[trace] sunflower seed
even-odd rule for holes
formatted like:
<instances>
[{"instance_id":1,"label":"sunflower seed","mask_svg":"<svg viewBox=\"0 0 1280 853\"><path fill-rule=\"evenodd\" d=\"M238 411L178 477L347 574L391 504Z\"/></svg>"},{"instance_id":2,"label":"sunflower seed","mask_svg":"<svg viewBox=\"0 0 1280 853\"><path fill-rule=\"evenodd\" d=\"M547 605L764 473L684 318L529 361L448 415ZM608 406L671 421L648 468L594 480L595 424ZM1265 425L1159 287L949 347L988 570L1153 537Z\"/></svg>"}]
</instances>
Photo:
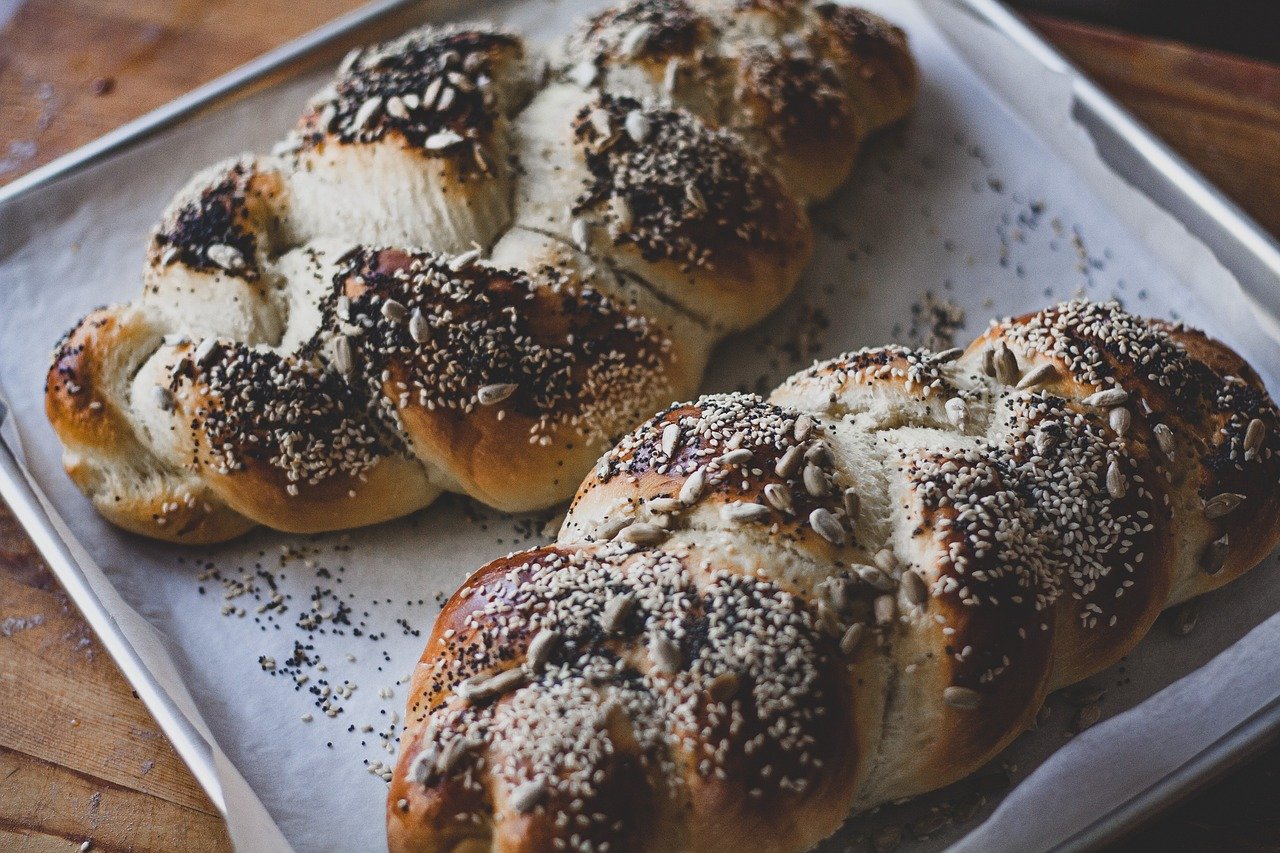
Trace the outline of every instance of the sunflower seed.
<instances>
[{"instance_id":1,"label":"sunflower seed","mask_svg":"<svg viewBox=\"0 0 1280 853\"><path fill-rule=\"evenodd\" d=\"M1263 446L1266 435L1266 427L1261 419L1255 418L1249 421L1246 431L1243 446L1246 461L1256 457Z\"/></svg>"},{"instance_id":2,"label":"sunflower seed","mask_svg":"<svg viewBox=\"0 0 1280 853\"><path fill-rule=\"evenodd\" d=\"M647 506L651 512L667 514L680 512L684 510L686 506L681 501L675 498L664 497L652 498L647 502Z\"/></svg>"},{"instance_id":3,"label":"sunflower seed","mask_svg":"<svg viewBox=\"0 0 1280 853\"><path fill-rule=\"evenodd\" d=\"M433 744L419 752L411 762L407 771L407 777L413 784L426 784L433 778L438 758L438 752Z\"/></svg>"},{"instance_id":4,"label":"sunflower seed","mask_svg":"<svg viewBox=\"0 0 1280 853\"><path fill-rule=\"evenodd\" d=\"M705 488L705 470L699 467L685 481L681 488L678 496L680 501L687 506L695 504L701 497Z\"/></svg>"},{"instance_id":5,"label":"sunflower seed","mask_svg":"<svg viewBox=\"0 0 1280 853\"><path fill-rule=\"evenodd\" d=\"M659 543L667 538L668 532L658 525L646 522L636 522L622 529L615 538L622 541L643 546L651 546Z\"/></svg>"},{"instance_id":6,"label":"sunflower seed","mask_svg":"<svg viewBox=\"0 0 1280 853\"><path fill-rule=\"evenodd\" d=\"M570 228L571 239L577 248L584 253L589 251L591 239L591 231L590 224L585 219L579 218L575 218L571 221Z\"/></svg>"},{"instance_id":7,"label":"sunflower seed","mask_svg":"<svg viewBox=\"0 0 1280 853\"><path fill-rule=\"evenodd\" d=\"M1208 575L1216 575L1222 570L1229 552L1229 534L1225 534L1207 545L1202 552L1199 559L1199 568Z\"/></svg>"},{"instance_id":8,"label":"sunflower seed","mask_svg":"<svg viewBox=\"0 0 1280 853\"><path fill-rule=\"evenodd\" d=\"M817 507L810 514L808 519L811 527L816 532L824 539L835 546L842 546L845 542L845 531L836 517L828 510L823 507Z\"/></svg>"},{"instance_id":9,"label":"sunflower seed","mask_svg":"<svg viewBox=\"0 0 1280 853\"><path fill-rule=\"evenodd\" d=\"M954 347L935 353L933 357L936 362L941 363L948 363L957 360L964 352L963 348L958 347Z\"/></svg>"},{"instance_id":10,"label":"sunflower seed","mask_svg":"<svg viewBox=\"0 0 1280 853\"><path fill-rule=\"evenodd\" d=\"M419 95L412 93L407 93L400 97L400 100L405 107L409 110L417 109L422 104Z\"/></svg>"},{"instance_id":11,"label":"sunflower seed","mask_svg":"<svg viewBox=\"0 0 1280 853\"><path fill-rule=\"evenodd\" d=\"M995 377L1001 384L1012 385L1018 381L1020 370L1016 356L1005 343L1001 343L995 355Z\"/></svg>"},{"instance_id":12,"label":"sunflower seed","mask_svg":"<svg viewBox=\"0 0 1280 853\"><path fill-rule=\"evenodd\" d=\"M1173 633L1178 636L1187 636L1195 629L1198 619L1198 605L1192 601L1179 606L1174 613L1172 627Z\"/></svg>"},{"instance_id":13,"label":"sunflower seed","mask_svg":"<svg viewBox=\"0 0 1280 853\"><path fill-rule=\"evenodd\" d=\"M459 272L473 265L481 256L481 251L478 249L471 249L455 256L449 260L447 265L450 270L454 272Z\"/></svg>"},{"instance_id":14,"label":"sunflower seed","mask_svg":"<svg viewBox=\"0 0 1280 853\"><path fill-rule=\"evenodd\" d=\"M764 523L769 521L772 517L770 509L760 504L735 502L727 505L723 508L722 512L726 520L737 523Z\"/></svg>"},{"instance_id":15,"label":"sunflower seed","mask_svg":"<svg viewBox=\"0 0 1280 853\"><path fill-rule=\"evenodd\" d=\"M424 148L429 151L437 151L446 149L461 143L465 140L461 135L451 130L443 130L432 134L425 139L424 144ZM447 90L448 93L453 90Z\"/></svg>"},{"instance_id":16,"label":"sunflower seed","mask_svg":"<svg viewBox=\"0 0 1280 853\"><path fill-rule=\"evenodd\" d=\"M802 414L796 420L793 427L793 433L795 440L799 443L804 443L807 439L815 425L813 418L806 414Z\"/></svg>"},{"instance_id":17,"label":"sunflower seed","mask_svg":"<svg viewBox=\"0 0 1280 853\"><path fill-rule=\"evenodd\" d=\"M1167 424L1156 424L1153 428L1153 432L1158 446L1167 459L1173 460L1175 452L1175 442L1172 430Z\"/></svg>"},{"instance_id":18,"label":"sunflower seed","mask_svg":"<svg viewBox=\"0 0 1280 853\"><path fill-rule=\"evenodd\" d=\"M196 348L193 354L193 360L198 365L204 366L209 362L217 346L217 338L209 337L203 339Z\"/></svg>"},{"instance_id":19,"label":"sunflower seed","mask_svg":"<svg viewBox=\"0 0 1280 853\"><path fill-rule=\"evenodd\" d=\"M242 270L246 266L244 257L240 251L231 246L221 243L216 243L207 247L206 256L210 262L228 271L234 272Z\"/></svg>"},{"instance_id":20,"label":"sunflower seed","mask_svg":"<svg viewBox=\"0 0 1280 853\"><path fill-rule=\"evenodd\" d=\"M488 406L497 404L509 398L516 390L518 386L514 383L496 383L483 386L477 391L477 400L481 405Z\"/></svg>"},{"instance_id":21,"label":"sunflower seed","mask_svg":"<svg viewBox=\"0 0 1280 853\"><path fill-rule=\"evenodd\" d=\"M978 708L982 703L982 696L974 689L952 685L943 690L943 701L950 707L963 710L972 710Z\"/></svg>"},{"instance_id":22,"label":"sunflower seed","mask_svg":"<svg viewBox=\"0 0 1280 853\"><path fill-rule=\"evenodd\" d=\"M516 813L521 814L529 812L539 804L546 794L548 789L546 782L541 779L535 779L523 783L513 789L508 797L508 803Z\"/></svg>"},{"instance_id":23,"label":"sunflower seed","mask_svg":"<svg viewBox=\"0 0 1280 853\"><path fill-rule=\"evenodd\" d=\"M717 676L712 680L707 689L708 695L713 701L721 703L728 702L737 694L740 684L740 678L738 674L730 670Z\"/></svg>"},{"instance_id":24,"label":"sunflower seed","mask_svg":"<svg viewBox=\"0 0 1280 853\"><path fill-rule=\"evenodd\" d=\"M843 493L843 502L848 522L851 526L856 519L860 511L861 501L860 496L855 488L846 488Z\"/></svg>"},{"instance_id":25,"label":"sunflower seed","mask_svg":"<svg viewBox=\"0 0 1280 853\"><path fill-rule=\"evenodd\" d=\"M152 394L155 404L163 411L168 412L173 411L175 404L174 394L168 388L157 385L152 387Z\"/></svg>"},{"instance_id":26,"label":"sunflower seed","mask_svg":"<svg viewBox=\"0 0 1280 853\"><path fill-rule=\"evenodd\" d=\"M918 606L927 602L929 594L927 587L922 577L915 570L908 570L902 574L902 587L908 601L912 604Z\"/></svg>"},{"instance_id":27,"label":"sunflower seed","mask_svg":"<svg viewBox=\"0 0 1280 853\"><path fill-rule=\"evenodd\" d=\"M595 81L598 75L598 68L594 61L587 60L574 65L567 73L571 81L583 88L590 87Z\"/></svg>"},{"instance_id":28,"label":"sunflower seed","mask_svg":"<svg viewBox=\"0 0 1280 853\"><path fill-rule=\"evenodd\" d=\"M469 738L461 736L455 736L440 752L436 765L436 773L440 776L448 776L459 766L465 756L478 744Z\"/></svg>"},{"instance_id":29,"label":"sunflower seed","mask_svg":"<svg viewBox=\"0 0 1280 853\"><path fill-rule=\"evenodd\" d=\"M887 574L890 574L897 571L898 565L898 561L893 551L888 548L882 548L874 554L873 561L876 567Z\"/></svg>"},{"instance_id":30,"label":"sunflower seed","mask_svg":"<svg viewBox=\"0 0 1280 853\"><path fill-rule=\"evenodd\" d=\"M545 666L560 639L560 634L554 630L543 628L534 635L527 648L526 657L526 666L533 671L539 671Z\"/></svg>"},{"instance_id":31,"label":"sunflower seed","mask_svg":"<svg viewBox=\"0 0 1280 853\"><path fill-rule=\"evenodd\" d=\"M669 423L662 429L660 446L661 452L669 459L674 456L680 437L680 427L678 423Z\"/></svg>"},{"instance_id":32,"label":"sunflower seed","mask_svg":"<svg viewBox=\"0 0 1280 853\"><path fill-rule=\"evenodd\" d=\"M386 107L386 111L390 116L400 119L407 119L409 115L405 102L401 97L393 96L387 99Z\"/></svg>"},{"instance_id":33,"label":"sunflower seed","mask_svg":"<svg viewBox=\"0 0 1280 853\"><path fill-rule=\"evenodd\" d=\"M847 656L853 654L859 646L866 632L866 624L858 622L851 625L847 628L840 640L839 647L841 653Z\"/></svg>"},{"instance_id":34,"label":"sunflower seed","mask_svg":"<svg viewBox=\"0 0 1280 853\"><path fill-rule=\"evenodd\" d=\"M897 612L896 598L892 595L886 594L877 597L873 604L873 612L877 625L884 626L892 622Z\"/></svg>"},{"instance_id":35,"label":"sunflower seed","mask_svg":"<svg viewBox=\"0 0 1280 853\"><path fill-rule=\"evenodd\" d=\"M851 600L851 584L848 578L841 577L834 577L826 580L820 586L820 592L824 600L828 602L837 612L844 612L848 610Z\"/></svg>"},{"instance_id":36,"label":"sunflower seed","mask_svg":"<svg viewBox=\"0 0 1280 853\"><path fill-rule=\"evenodd\" d=\"M961 429L965 428L968 416L967 404L961 398L955 397L947 400L944 405L947 416L950 422Z\"/></svg>"},{"instance_id":37,"label":"sunflower seed","mask_svg":"<svg viewBox=\"0 0 1280 853\"><path fill-rule=\"evenodd\" d=\"M1116 407L1111 409L1108 415L1109 423L1112 429L1120 436L1126 435L1131 427L1132 417L1130 410L1124 407Z\"/></svg>"},{"instance_id":38,"label":"sunflower seed","mask_svg":"<svg viewBox=\"0 0 1280 853\"><path fill-rule=\"evenodd\" d=\"M705 213L708 211L708 206L704 196L695 184L690 183L685 185L686 196L689 201L698 212Z\"/></svg>"},{"instance_id":39,"label":"sunflower seed","mask_svg":"<svg viewBox=\"0 0 1280 853\"><path fill-rule=\"evenodd\" d=\"M350 376L354 368L354 359L350 339L344 335L339 335L334 339L333 358L333 365L340 375Z\"/></svg>"},{"instance_id":40,"label":"sunflower seed","mask_svg":"<svg viewBox=\"0 0 1280 853\"><path fill-rule=\"evenodd\" d=\"M633 110L627 113L624 122L625 129L629 137L638 145L643 145L648 138L651 127L650 122L642 110Z\"/></svg>"},{"instance_id":41,"label":"sunflower seed","mask_svg":"<svg viewBox=\"0 0 1280 853\"><path fill-rule=\"evenodd\" d=\"M886 592L894 589L894 581L892 577L874 566L864 565L852 567L861 580L877 591Z\"/></svg>"},{"instance_id":42,"label":"sunflower seed","mask_svg":"<svg viewBox=\"0 0 1280 853\"><path fill-rule=\"evenodd\" d=\"M649 644L649 654L655 670L662 673L673 674L681 669L683 661L683 656L679 647L676 643L665 635L657 634Z\"/></svg>"},{"instance_id":43,"label":"sunflower seed","mask_svg":"<svg viewBox=\"0 0 1280 853\"><path fill-rule=\"evenodd\" d=\"M441 112L447 112L454 102L456 97L456 90L447 86L442 88L439 98L436 104L436 111Z\"/></svg>"},{"instance_id":44,"label":"sunflower seed","mask_svg":"<svg viewBox=\"0 0 1280 853\"><path fill-rule=\"evenodd\" d=\"M775 472L779 477L787 479L794 475L799 468L803 458L804 448L800 445L796 445L788 449L777 462L775 466Z\"/></svg>"},{"instance_id":45,"label":"sunflower seed","mask_svg":"<svg viewBox=\"0 0 1280 853\"><path fill-rule=\"evenodd\" d=\"M1245 495L1234 493L1219 493L1204 503L1204 514L1207 519L1212 520L1226 516L1238 508L1245 498Z\"/></svg>"},{"instance_id":46,"label":"sunflower seed","mask_svg":"<svg viewBox=\"0 0 1280 853\"><path fill-rule=\"evenodd\" d=\"M995 358L995 348L988 348L984 350L982 360L982 370L988 377L996 377Z\"/></svg>"},{"instance_id":47,"label":"sunflower seed","mask_svg":"<svg viewBox=\"0 0 1280 853\"><path fill-rule=\"evenodd\" d=\"M619 49L622 55L633 58L639 56L644 49L653 29L651 25L646 23L642 23L635 26L624 35L619 44Z\"/></svg>"},{"instance_id":48,"label":"sunflower seed","mask_svg":"<svg viewBox=\"0 0 1280 853\"><path fill-rule=\"evenodd\" d=\"M408 313L406 307L398 301L393 299L388 299L382 303L381 311L382 315L387 321L394 323L399 323L403 321Z\"/></svg>"},{"instance_id":49,"label":"sunflower seed","mask_svg":"<svg viewBox=\"0 0 1280 853\"><path fill-rule=\"evenodd\" d=\"M808 494L816 499L826 496L830 490L830 485L821 469L812 464L807 464L803 471L802 481Z\"/></svg>"},{"instance_id":50,"label":"sunflower seed","mask_svg":"<svg viewBox=\"0 0 1280 853\"><path fill-rule=\"evenodd\" d=\"M175 246L169 246L160 254L159 263L163 266L167 266L177 259L181 253L179 249Z\"/></svg>"},{"instance_id":51,"label":"sunflower seed","mask_svg":"<svg viewBox=\"0 0 1280 853\"><path fill-rule=\"evenodd\" d=\"M513 689L524 681L525 674L521 668L512 668L490 676L483 674L472 677L460 683L455 689L455 693L466 702L474 703L499 696Z\"/></svg>"},{"instance_id":52,"label":"sunflower seed","mask_svg":"<svg viewBox=\"0 0 1280 853\"><path fill-rule=\"evenodd\" d=\"M765 486L763 492L766 501L773 507L782 513L791 514L794 510L790 492L786 487L776 483L770 483Z\"/></svg>"},{"instance_id":53,"label":"sunflower seed","mask_svg":"<svg viewBox=\"0 0 1280 853\"><path fill-rule=\"evenodd\" d=\"M426 344L430 339L430 326L424 315L419 308L415 308L410 318L409 325L409 329L410 335L415 342L419 344Z\"/></svg>"},{"instance_id":54,"label":"sunflower seed","mask_svg":"<svg viewBox=\"0 0 1280 853\"><path fill-rule=\"evenodd\" d=\"M1129 399L1129 393L1122 388L1110 387L1096 392L1087 396L1080 401L1082 405L1100 409L1109 409L1123 404Z\"/></svg>"},{"instance_id":55,"label":"sunflower seed","mask_svg":"<svg viewBox=\"0 0 1280 853\"><path fill-rule=\"evenodd\" d=\"M1045 455L1058 444L1058 436L1042 428L1037 430L1034 437L1034 446L1037 454L1041 456Z\"/></svg>"},{"instance_id":56,"label":"sunflower seed","mask_svg":"<svg viewBox=\"0 0 1280 853\"><path fill-rule=\"evenodd\" d=\"M1029 390L1051 382L1056 377L1057 367L1052 363L1042 363L1025 374L1016 385L1017 390Z\"/></svg>"},{"instance_id":57,"label":"sunflower seed","mask_svg":"<svg viewBox=\"0 0 1280 853\"><path fill-rule=\"evenodd\" d=\"M618 516L604 521L595 534L596 541L610 541L624 528L630 524L633 523L634 519L622 516Z\"/></svg>"},{"instance_id":58,"label":"sunflower seed","mask_svg":"<svg viewBox=\"0 0 1280 853\"><path fill-rule=\"evenodd\" d=\"M833 637L839 637L843 631L838 614L827 600L819 600L817 604L817 618L816 623L818 628L825 633Z\"/></svg>"},{"instance_id":59,"label":"sunflower seed","mask_svg":"<svg viewBox=\"0 0 1280 853\"><path fill-rule=\"evenodd\" d=\"M607 633L618 633L635 606L635 596L630 593L623 593L612 598L606 603L601 616L601 628Z\"/></svg>"},{"instance_id":60,"label":"sunflower seed","mask_svg":"<svg viewBox=\"0 0 1280 853\"><path fill-rule=\"evenodd\" d=\"M732 450L721 455L717 460L721 465L741 465L751 461L754 457L751 449L741 448L740 449Z\"/></svg>"},{"instance_id":61,"label":"sunflower seed","mask_svg":"<svg viewBox=\"0 0 1280 853\"><path fill-rule=\"evenodd\" d=\"M1120 466L1117 460L1112 460L1109 465L1106 474L1106 487L1108 492L1112 498L1118 500L1123 499L1127 491L1127 479Z\"/></svg>"},{"instance_id":62,"label":"sunflower seed","mask_svg":"<svg viewBox=\"0 0 1280 853\"><path fill-rule=\"evenodd\" d=\"M485 691L494 696L500 696L521 685L526 679L526 673L518 667L514 667L503 671L491 677L485 684Z\"/></svg>"},{"instance_id":63,"label":"sunflower seed","mask_svg":"<svg viewBox=\"0 0 1280 853\"><path fill-rule=\"evenodd\" d=\"M352 119L349 126L353 130L360 131L370 124L382 105L382 98L379 96L374 96L364 101L359 108Z\"/></svg>"},{"instance_id":64,"label":"sunflower seed","mask_svg":"<svg viewBox=\"0 0 1280 853\"><path fill-rule=\"evenodd\" d=\"M823 442L818 441L809 446L805 453L805 459L810 462L821 467L833 467L835 463L835 459L828 446Z\"/></svg>"}]
</instances>

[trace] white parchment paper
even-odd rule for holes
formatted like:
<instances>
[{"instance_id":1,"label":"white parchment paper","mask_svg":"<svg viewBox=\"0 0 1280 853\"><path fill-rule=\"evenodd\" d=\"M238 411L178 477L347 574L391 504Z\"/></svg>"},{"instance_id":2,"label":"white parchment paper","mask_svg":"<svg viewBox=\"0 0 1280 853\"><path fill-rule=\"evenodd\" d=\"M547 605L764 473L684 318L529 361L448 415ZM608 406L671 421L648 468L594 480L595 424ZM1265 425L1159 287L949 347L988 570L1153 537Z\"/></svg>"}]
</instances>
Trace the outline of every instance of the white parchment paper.
<instances>
[{"instance_id":1,"label":"white parchment paper","mask_svg":"<svg viewBox=\"0 0 1280 853\"><path fill-rule=\"evenodd\" d=\"M324 75L309 75L194 121L0 210L0 386L11 403L29 474L75 542L87 574L152 669L213 740L233 838L240 849L369 850L384 847L382 766L393 763L407 676L443 599L472 569L505 552L544 541L541 529L550 516L507 517L452 496L405 520L347 534L297 538L265 531L216 549L181 550L125 535L100 520L61 471L57 441L43 416L42 385L49 352L58 335L88 308L136 296L147 231L172 193L201 165L243 150L264 150L285 131ZM952 330L962 345L992 317L1029 310L1075 295L1121 298L1132 310L1190 321L1235 345L1279 391L1280 345L1255 318L1237 283L1202 244L1104 165L1070 115L1069 81L1044 70L974 21L967 25L965 59L942 36L930 16L947 12L909 0L865 0L907 29L924 74L920 104L906 126L871 143L852 184L814 214L821 235L813 267L795 296L763 327L724 343L714 359L704 389L767 389L814 358L893 340L918 343ZM1077 710L1057 697L1048 724L1020 739L969 787L851 822L831 846L899 832L923 849L959 842L973 849L1039 850L1065 839L1116 803L1152 784L1280 693L1280 582L1271 557L1261 569L1201 601L1196 630L1178 638L1162 624L1121 664L1091 681L1104 692L1101 724L1068 739ZM561 33L573 18L599 3L531 2L486 5L473 13L539 38ZM1018 84L999 91L971 69L969 61L988 64ZM976 816L963 824L937 818L958 801Z\"/></svg>"}]
</instances>

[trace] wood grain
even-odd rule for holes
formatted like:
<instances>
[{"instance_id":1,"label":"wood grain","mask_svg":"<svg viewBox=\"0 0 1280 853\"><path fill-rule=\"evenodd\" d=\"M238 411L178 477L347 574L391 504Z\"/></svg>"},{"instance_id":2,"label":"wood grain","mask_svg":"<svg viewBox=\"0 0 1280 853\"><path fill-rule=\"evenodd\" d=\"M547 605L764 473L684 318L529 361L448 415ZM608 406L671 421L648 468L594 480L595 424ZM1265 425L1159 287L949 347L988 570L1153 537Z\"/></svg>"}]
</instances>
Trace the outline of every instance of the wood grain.
<instances>
[{"instance_id":1,"label":"wood grain","mask_svg":"<svg viewBox=\"0 0 1280 853\"><path fill-rule=\"evenodd\" d=\"M0 850L65 851L91 839L95 850L229 850L225 826L149 715L69 602L7 510L0 505ZM357 5L353 0L218 0L214 2L147 0L32 0L20 6L0 34L0 182L12 179ZM1032 23L1274 233L1280 228L1280 67L1112 32L1036 15ZM1276 804L1280 801L1280 750L1273 750L1126 842L1126 847L1173 849L1280 849Z\"/></svg>"}]
</instances>

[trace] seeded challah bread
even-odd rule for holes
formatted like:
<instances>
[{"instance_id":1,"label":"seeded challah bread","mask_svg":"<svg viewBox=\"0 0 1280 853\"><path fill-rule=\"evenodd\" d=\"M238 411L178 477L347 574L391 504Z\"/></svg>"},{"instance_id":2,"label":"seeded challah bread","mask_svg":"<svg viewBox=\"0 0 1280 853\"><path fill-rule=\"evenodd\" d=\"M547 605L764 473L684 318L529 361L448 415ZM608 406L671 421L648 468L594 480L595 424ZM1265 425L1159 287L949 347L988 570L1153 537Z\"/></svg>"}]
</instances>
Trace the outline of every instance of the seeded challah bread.
<instances>
[{"instance_id":1,"label":"seeded challah bread","mask_svg":"<svg viewBox=\"0 0 1280 853\"><path fill-rule=\"evenodd\" d=\"M829 836L851 812L944 786L981 767L1032 721L1047 693L1118 661L1143 637L1162 608L1226 583L1256 565L1280 540L1280 416L1255 372L1226 346L1183 326L1129 316L1118 305L1076 301L996 324L962 353L883 347L844 355L792 376L767 399L744 394L710 396L668 408L610 450L579 489L556 544L508 556L478 571L445 605L413 676L401 753L387 801L391 850L799 850Z\"/></svg>"},{"instance_id":2,"label":"seeded challah bread","mask_svg":"<svg viewBox=\"0 0 1280 853\"><path fill-rule=\"evenodd\" d=\"M916 73L901 32L867 12L827 5L729 0L638 0L593 18L545 64L529 54L519 37L487 29L424 29L350 55L332 85L316 95L295 131L270 156L245 156L201 172L174 200L152 238L139 300L91 312L58 346L46 385L46 410L64 445L67 472L108 519L139 534L188 543L224 540L259 524L301 533L353 526L403 515L454 489L506 511L535 509L560 501L613 439L663 404L693 394L714 341L760 320L791 291L810 254L812 236L804 205L827 195L845 178L865 135L904 115L915 95Z\"/></svg>"}]
</instances>

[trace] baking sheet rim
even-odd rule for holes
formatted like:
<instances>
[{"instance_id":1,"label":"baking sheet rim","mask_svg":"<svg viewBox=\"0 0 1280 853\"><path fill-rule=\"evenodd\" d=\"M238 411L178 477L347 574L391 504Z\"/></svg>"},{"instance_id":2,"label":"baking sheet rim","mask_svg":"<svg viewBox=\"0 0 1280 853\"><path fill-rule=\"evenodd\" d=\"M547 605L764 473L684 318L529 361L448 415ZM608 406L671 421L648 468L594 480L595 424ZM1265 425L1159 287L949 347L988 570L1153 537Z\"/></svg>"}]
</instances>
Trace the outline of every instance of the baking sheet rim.
<instances>
[{"instance_id":1,"label":"baking sheet rim","mask_svg":"<svg viewBox=\"0 0 1280 853\"><path fill-rule=\"evenodd\" d=\"M34 486L27 481L17 457L21 451L2 434L9 410L0 392L0 493L57 577L218 810L225 816L226 806L211 743L162 686L91 586ZM0 188L0 207L138 144L153 135L240 96L254 84L399 11L426 4L425 0L376 0L231 71ZM1001 0L941 0L967 9L1045 65L1072 77L1077 94L1105 124L1175 186L1186 201L1241 242L1241 247L1280 279L1280 248L1270 235L1006 7ZM1249 757L1258 747L1280 736L1280 703L1277 699L1158 782L1121 803L1069 838L1058 849L1085 849L1113 840Z\"/></svg>"}]
</instances>

